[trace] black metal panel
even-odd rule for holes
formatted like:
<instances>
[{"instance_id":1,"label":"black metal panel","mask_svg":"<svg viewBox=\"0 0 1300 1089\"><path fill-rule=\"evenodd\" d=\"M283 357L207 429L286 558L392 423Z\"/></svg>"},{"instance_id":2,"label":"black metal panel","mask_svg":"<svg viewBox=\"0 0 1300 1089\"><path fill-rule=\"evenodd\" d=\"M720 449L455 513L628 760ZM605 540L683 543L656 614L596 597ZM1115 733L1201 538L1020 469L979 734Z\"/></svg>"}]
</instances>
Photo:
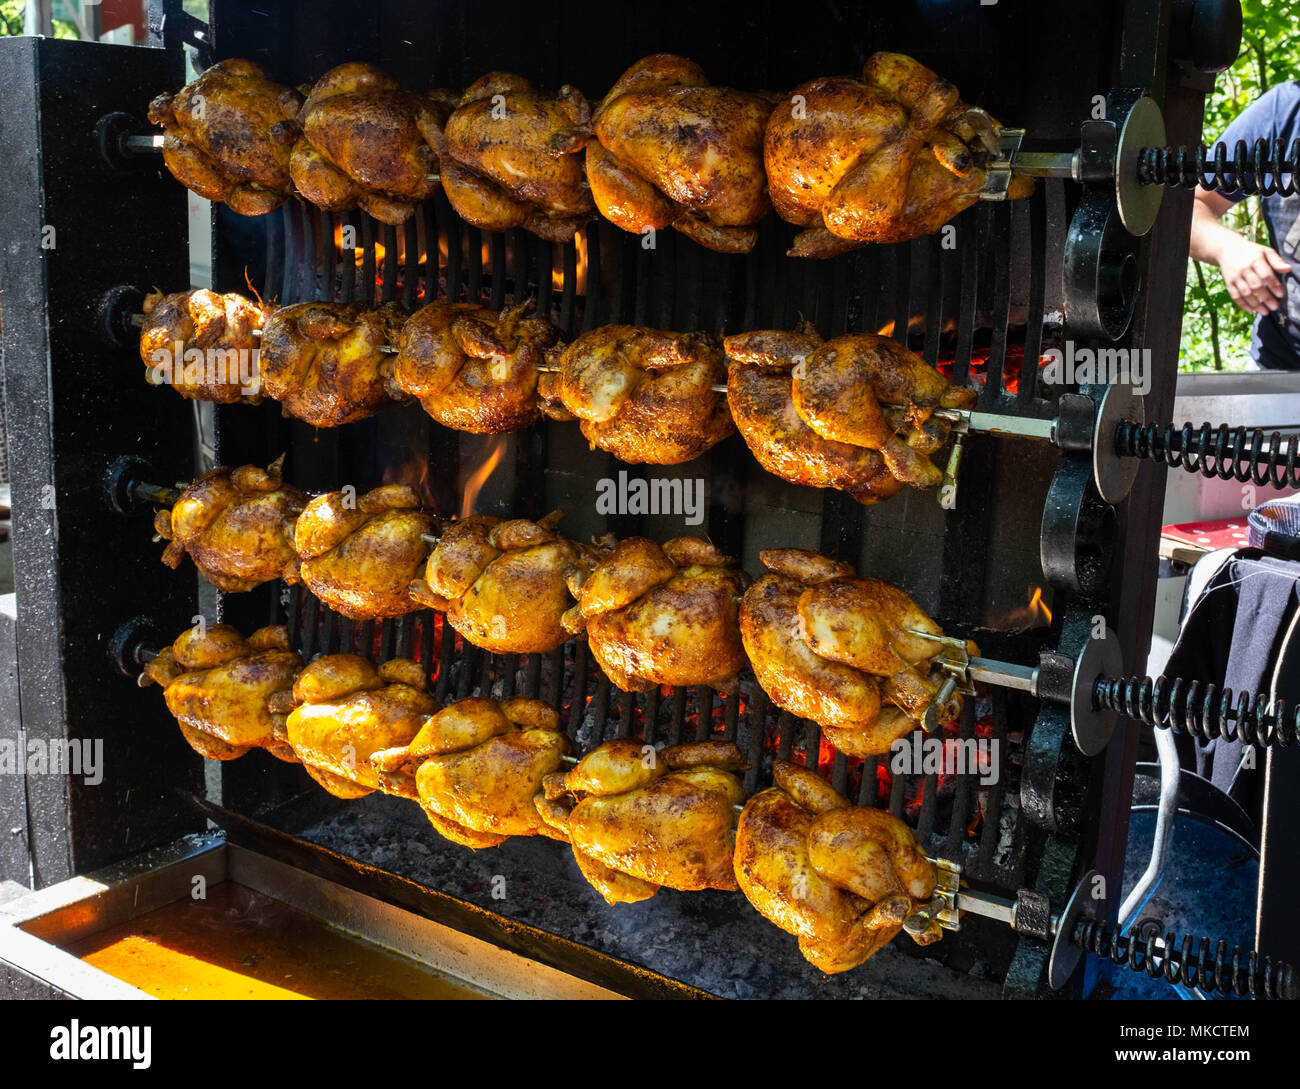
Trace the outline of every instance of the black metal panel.
<instances>
[{"instance_id":1,"label":"black metal panel","mask_svg":"<svg viewBox=\"0 0 1300 1089\"><path fill-rule=\"evenodd\" d=\"M0 182L7 197L0 232L0 303L3 307L4 396L13 478L14 556L18 606L18 679L26 741L104 741L104 781L93 787L72 776L30 775L25 779L33 872L39 886L103 865L196 826L192 815L178 807L170 790L202 783L200 763L175 733L157 693L133 688L110 663L104 649L118 622L147 608L161 631L180 631L197 609L193 570L170 571L159 563L147 517L128 520L109 510L101 480L111 460L128 453L150 461L166 481L189 478L193 471L190 407L170 391L145 385L137 351L109 344L97 334L96 306L103 293L118 284L182 286L188 282L186 196L158 162L141 171L118 174L96 156L93 133L99 116L118 109L139 116L154 93L178 85L183 73L179 54L49 39L0 39L0 85L5 88L6 118L0 129Z\"/></svg>"}]
</instances>

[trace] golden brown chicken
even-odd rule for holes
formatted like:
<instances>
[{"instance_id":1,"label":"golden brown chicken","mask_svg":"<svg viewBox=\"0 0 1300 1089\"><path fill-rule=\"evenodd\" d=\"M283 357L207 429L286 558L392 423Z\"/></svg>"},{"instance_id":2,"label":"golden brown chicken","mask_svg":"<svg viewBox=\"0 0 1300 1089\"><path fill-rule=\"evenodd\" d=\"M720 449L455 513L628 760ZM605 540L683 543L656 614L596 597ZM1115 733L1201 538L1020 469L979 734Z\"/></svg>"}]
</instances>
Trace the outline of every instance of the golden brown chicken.
<instances>
[{"instance_id":1,"label":"golden brown chicken","mask_svg":"<svg viewBox=\"0 0 1300 1089\"><path fill-rule=\"evenodd\" d=\"M999 122L962 102L955 87L906 55L879 52L868 59L861 79L846 77L817 78L802 85L773 110L765 131L764 158L772 202L781 218L806 229L796 237L790 256L828 257L865 243L900 242L933 232L977 200L986 180L985 165L998 155ZM1033 179L1016 176L1007 195L1012 200L1032 193Z\"/></svg>"},{"instance_id":2,"label":"golden brown chicken","mask_svg":"<svg viewBox=\"0 0 1300 1089\"><path fill-rule=\"evenodd\" d=\"M565 774L549 775L544 783L544 797L535 798L537 809L548 824L568 837L581 872L609 904L646 900L664 886L685 891L737 889L732 863L737 807L745 800L744 788L732 772L745 768L739 749L729 742L699 742L658 750L627 738L603 743Z\"/></svg>"},{"instance_id":3,"label":"golden brown chicken","mask_svg":"<svg viewBox=\"0 0 1300 1089\"><path fill-rule=\"evenodd\" d=\"M241 592L280 577L294 554L291 544L293 522L306 505L308 496L281 481L283 454L264 470L255 466L217 467L202 475L184 490L171 509L155 513L155 531L170 542L162 554L163 563L177 569L187 552L205 578L223 592Z\"/></svg>"},{"instance_id":4,"label":"golden brown chicken","mask_svg":"<svg viewBox=\"0 0 1300 1089\"><path fill-rule=\"evenodd\" d=\"M316 597L344 616L355 619L397 618L420 607L407 592L429 552L422 535L438 533L437 519L421 509L419 495L408 485L386 485L358 496L350 489L326 493L312 499L297 519L294 536L295 555L282 576L291 583L301 580Z\"/></svg>"},{"instance_id":5,"label":"golden brown chicken","mask_svg":"<svg viewBox=\"0 0 1300 1089\"><path fill-rule=\"evenodd\" d=\"M540 94L525 77L494 71L476 81L467 89L447 121L443 139L438 148L443 189L456 212L468 222L487 230L498 231L521 226L544 239L568 242L585 223L595 217L596 210L587 184L581 152L591 137L590 107L579 91L566 85L553 97Z\"/></svg>"},{"instance_id":6,"label":"golden brown chicken","mask_svg":"<svg viewBox=\"0 0 1300 1089\"><path fill-rule=\"evenodd\" d=\"M260 215L275 209L292 194L288 149L272 137L275 125L296 115L303 101L299 93L272 81L264 69L251 61L231 58L211 66L178 93L159 95L149 105L148 120L164 128L163 158L168 170L185 186L206 199L225 203L241 215Z\"/></svg>"},{"instance_id":7,"label":"golden brown chicken","mask_svg":"<svg viewBox=\"0 0 1300 1089\"><path fill-rule=\"evenodd\" d=\"M434 194L438 187L437 158L429 140L437 139L451 102L448 92L433 91L421 96L400 89L396 80L372 65L354 62L333 68L316 82L297 116L276 126L275 138L292 148L289 165L293 182L304 198L323 210L338 211L359 206L382 223L399 226L412 216L416 205Z\"/></svg>"},{"instance_id":8,"label":"golden brown chicken","mask_svg":"<svg viewBox=\"0 0 1300 1089\"><path fill-rule=\"evenodd\" d=\"M547 349L557 342L560 333L547 320L524 316L531 304L524 303L499 313L474 304L434 302L416 311L402 328L399 354L386 367L393 396L414 395L431 417L451 429L480 434L507 432L530 426L538 420L537 368Z\"/></svg>"},{"instance_id":9,"label":"golden brown chicken","mask_svg":"<svg viewBox=\"0 0 1300 1089\"><path fill-rule=\"evenodd\" d=\"M625 72L603 100L594 117L594 139L587 147L587 177L600 214L624 230L639 234L672 226L709 249L730 253L749 253L758 238L753 226L771 210L762 160L764 129L773 104L769 97L709 85L702 68L685 58L664 53L644 58Z\"/></svg>"},{"instance_id":10,"label":"golden brown chicken","mask_svg":"<svg viewBox=\"0 0 1300 1089\"><path fill-rule=\"evenodd\" d=\"M183 633L144 667L144 678L163 686L166 705L178 722L183 736L194 750L208 759L227 760L242 756L252 747L264 748L283 761L296 762L295 754L275 733L282 722L268 708L268 700L277 693L289 690L303 662L290 648L288 630L282 626L259 628L246 640L233 626L199 624Z\"/></svg>"},{"instance_id":11,"label":"golden brown chicken","mask_svg":"<svg viewBox=\"0 0 1300 1089\"><path fill-rule=\"evenodd\" d=\"M284 721L277 733L291 748L308 773L330 793L341 798L359 798L380 788L380 777L370 758L374 753L408 744L440 706L428 692L424 667L409 659L391 659L378 667L359 655L343 653L321 656L305 667L295 680L291 689L272 697L268 706Z\"/></svg>"},{"instance_id":12,"label":"golden brown chicken","mask_svg":"<svg viewBox=\"0 0 1300 1089\"><path fill-rule=\"evenodd\" d=\"M591 652L611 682L624 691L644 691L659 685L683 686L707 685L725 693L733 688L745 661L738 625L739 604L749 578L707 540L680 536L661 546L645 538L633 537L618 543L588 574L576 567L569 570L569 586L578 603L564 615L564 624L572 633L586 632Z\"/></svg>"},{"instance_id":13,"label":"golden brown chicken","mask_svg":"<svg viewBox=\"0 0 1300 1089\"><path fill-rule=\"evenodd\" d=\"M147 295L143 302L144 322L141 330L140 353L150 385L170 385L185 398L226 403L244 401L253 405L261 401L260 344L258 334L273 308L232 293L218 294L202 288L164 296L160 290Z\"/></svg>"},{"instance_id":14,"label":"golden brown chicken","mask_svg":"<svg viewBox=\"0 0 1300 1089\"><path fill-rule=\"evenodd\" d=\"M597 563L602 552L559 536L554 530L564 513L557 510L536 523L523 519L503 520L485 515L472 515L448 525L427 561L424 578L411 583L411 596L422 605L444 612L450 625L470 642L494 653L543 653L561 645L571 636L562 623L563 614L575 604L566 584L566 572L573 566L589 571Z\"/></svg>"},{"instance_id":15,"label":"golden brown chicken","mask_svg":"<svg viewBox=\"0 0 1300 1089\"><path fill-rule=\"evenodd\" d=\"M735 431L724 397L711 387L726 378L726 360L716 340L706 334L682 334L614 324L594 329L562 349L552 349L551 360L558 372L542 374L539 384L543 412L555 419L579 418L582 432L594 448L601 448L627 463L677 464L693 459Z\"/></svg>"},{"instance_id":16,"label":"golden brown chicken","mask_svg":"<svg viewBox=\"0 0 1300 1089\"><path fill-rule=\"evenodd\" d=\"M388 362L384 349L395 346L406 316L400 305L391 301L375 309L359 303L308 302L280 308L271 315L263 328L261 361L264 392L281 403L284 413L317 427L335 427L374 415L395 401L381 369Z\"/></svg>"},{"instance_id":17,"label":"golden brown chicken","mask_svg":"<svg viewBox=\"0 0 1300 1089\"><path fill-rule=\"evenodd\" d=\"M942 654L942 643L910 633L916 631L942 636L942 629L904 592L882 580L858 577L851 566L803 549L760 551L760 560L770 572L747 590L739 612L743 643L760 685L777 706L820 724L827 740L850 757L887 753L894 741L915 729L934 703L943 673L932 663ZM951 720L961 707L955 695L935 710L938 720Z\"/></svg>"},{"instance_id":18,"label":"golden brown chicken","mask_svg":"<svg viewBox=\"0 0 1300 1089\"><path fill-rule=\"evenodd\" d=\"M557 839L566 838L543 821L534 803L544 778L559 768L569 746L554 708L540 700L470 698L457 702L431 717L407 746L375 754L373 761L387 790L418 800L435 829L448 840L473 848L497 846L511 836L545 835Z\"/></svg>"},{"instance_id":19,"label":"golden brown chicken","mask_svg":"<svg viewBox=\"0 0 1300 1089\"><path fill-rule=\"evenodd\" d=\"M783 930L796 936L803 957L827 975L858 967L897 935L907 917L931 899L937 878L935 865L925 857L909 827L887 812L851 805L814 772L782 760L774 763L775 786L752 796L744 807L735 836L734 871L738 886L755 909ZM918 944L927 945L943 936L936 921L925 930L911 935Z\"/></svg>"},{"instance_id":20,"label":"golden brown chicken","mask_svg":"<svg viewBox=\"0 0 1300 1089\"><path fill-rule=\"evenodd\" d=\"M948 440L950 423L933 415L936 409L965 409L976 403L977 391L952 385L935 369L895 340L870 334L849 334L825 342L805 323L792 332L762 331L728 337L723 345L731 362L727 397L739 430L761 465L790 482L844 490L863 503L873 503L896 493L903 483L922 488L938 486L944 475L928 458Z\"/></svg>"}]
</instances>

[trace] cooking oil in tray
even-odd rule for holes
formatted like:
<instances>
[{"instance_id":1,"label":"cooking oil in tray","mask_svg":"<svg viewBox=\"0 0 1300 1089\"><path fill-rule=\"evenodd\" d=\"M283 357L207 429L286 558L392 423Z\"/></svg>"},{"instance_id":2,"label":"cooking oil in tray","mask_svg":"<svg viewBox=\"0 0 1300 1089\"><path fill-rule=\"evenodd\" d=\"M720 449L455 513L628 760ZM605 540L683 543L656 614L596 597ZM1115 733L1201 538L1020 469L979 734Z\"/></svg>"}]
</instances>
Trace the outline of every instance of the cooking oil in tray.
<instances>
[{"instance_id":1,"label":"cooking oil in tray","mask_svg":"<svg viewBox=\"0 0 1300 1089\"><path fill-rule=\"evenodd\" d=\"M411 960L339 931L314 917L273 898L236 883L226 882L210 887L206 900L184 898L70 944L66 950L89 964L160 999L475 999L489 997Z\"/></svg>"}]
</instances>

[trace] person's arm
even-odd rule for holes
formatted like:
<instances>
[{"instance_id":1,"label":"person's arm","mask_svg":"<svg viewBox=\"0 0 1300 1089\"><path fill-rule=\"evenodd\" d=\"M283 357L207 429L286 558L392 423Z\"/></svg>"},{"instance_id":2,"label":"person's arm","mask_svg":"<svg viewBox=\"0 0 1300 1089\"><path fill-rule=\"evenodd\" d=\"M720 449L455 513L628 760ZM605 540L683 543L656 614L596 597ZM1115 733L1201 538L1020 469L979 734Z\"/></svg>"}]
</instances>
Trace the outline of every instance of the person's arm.
<instances>
[{"instance_id":1,"label":"person's arm","mask_svg":"<svg viewBox=\"0 0 1300 1089\"><path fill-rule=\"evenodd\" d=\"M1199 189L1195 193L1190 236L1190 254L1193 259L1213 263L1219 267L1231 297L1238 306L1251 313L1260 314L1274 311L1285 297L1285 290L1278 274L1291 272L1291 266L1272 248L1254 243L1220 222L1232 202L1216 192Z\"/></svg>"}]
</instances>

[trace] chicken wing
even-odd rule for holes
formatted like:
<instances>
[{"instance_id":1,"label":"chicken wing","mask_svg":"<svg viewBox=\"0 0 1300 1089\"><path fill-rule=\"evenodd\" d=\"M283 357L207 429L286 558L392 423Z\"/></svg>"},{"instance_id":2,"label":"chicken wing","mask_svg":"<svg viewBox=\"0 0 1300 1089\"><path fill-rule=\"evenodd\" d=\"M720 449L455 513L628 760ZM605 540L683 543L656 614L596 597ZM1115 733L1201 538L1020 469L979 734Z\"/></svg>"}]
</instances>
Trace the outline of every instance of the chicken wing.
<instances>
[{"instance_id":1,"label":"chicken wing","mask_svg":"<svg viewBox=\"0 0 1300 1089\"><path fill-rule=\"evenodd\" d=\"M547 320L524 316L530 304L523 303L499 314L475 304L434 302L415 312L402 328L399 354L384 368L394 396L415 396L430 416L448 428L478 434L499 433L531 426L539 417L537 366L548 348L557 342L560 333Z\"/></svg>"},{"instance_id":2,"label":"chicken wing","mask_svg":"<svg viewBox=\"0 0 1300 1089\"><path fill-rule=\"evenodd\" d=\"M186 488L170 509L156 512L155 529L168 543L161 560L170 567L177 568L187 553L207 580L223 592L241 592L280 577L293 555L291 540L293 522L307 504L307 495L282 482L283 454L264 470L254 466L218 467L208 471Z\"/></svg>"},{"instance_id":3,"label":"chicken wing","mask_svg":"<svg viewBox=\"0 0 1300 1089\"><path fill-rule=\"evenodd\" d=\"M232 626L199 624L189 629L145 665L143 678L163 686L165 703L179 724L182 735L194 750L208 759L227 760L242 756L253 747L264 748L283 761L296 762L294 753L276 733L283 721L268 709L268 701L277 693L289 690L303 662L290 648L288 630L281 625L256 630L247 640Z\"/></svg>"},{"instance_id":4,"label":"chicken wing","mask_svg":"<svg viewBox=\"0 0 1300 1089\"><path fill-rule=\"evenodd\" d=\"M671 226L710 249L731 253L750 252L758 237L753 225L771 210L762 163L763 132L773 104L768 97L710 85L701 68L686 58L665 53L643 58L624 73L603 100L593 119L595 139L587 147L587 175L595 202L602 215L626 231L640 234Z\"/></svg>"},{"instance_id":5,"label":"chicken wing","mask_svg":"<svg viewBox=\"0 0 1300 1089\"><path fill-rule=\"evenodd\" d=\"M606 742L584 758L566 774L547 776L543 796L536 799L537 809L547 823L568 837L583 875L609 903L644 901L664 886L685 891L737 888L732 866L737 806L745 799L743 787L733 773L746 767L739 751L732 743L707 742L682 745L658 751L628 738Z\"/></svg>"},{"instance_id":6,"label":"chicken wing","mask_svg":"<svg viewBox=\"0 0 1300 1089\"><path fill-rule=\"evenodd\" d=\"M359 798L380 788L379 773L370 760L374 753L409 744L429 716L438 711L439 705L428 692L425 668L410 659L392 659L377 667L359 655L344 653L321 656L305 667L289 690L271 699L271 709L286 717L280 733L315 781L339 798Z\"/></svg>"},{"instance_id":7,"label":"chicken wing","mask_svg":"<svg viewBox=\"0 0 1300 1089\"><path fill-rule=\"evenodd\" d=\"M479 79L467 89L446 123L444 137L438 147L444 191L456 212L465 220L483 229L497 231L521 226L540 237L557 242L570 241L578 229L595 216L596 210L586 181L581 153L591 136L590 107L579 91L566 85L553 97L540 94L526 78L496 71Z\"/></svg>"},{"instance_id":8,"label":"chicken wing","mask_svg":"<svg viewBox=\"0 0 1300 1089\"><path fill-rule=\"evenodd\" d=\"M716 341L706 334L679 334L632 326L604 326L584 334L565 348L551 350L558 372L542 374L539 387L543 411L553 418L579 418L583 434L591 444L629 463L677 464L695 458L735 431L724 397L711 388L726 378L725 358Z\"/></svg>"},{"instance_id":9,"label":"chicken wing","mask_svg":"<svg viewBox=\"0 0 1300 1089\"><path fill-rule=\"evenodd\" d=\"M827 974L849 970L865 962L897 934L908 916L931 899L937 876L934 864L925 857L910 829L890 813L852 806L812 771L782 760L774 763L775 786L753 796L744 807L736 833L734 873L739 888L759 913L798 939L800 951L809 962ZM942 937L936 922L912 937L924 946Z\"/></svg>"},{"instance_id":10,"label":"chicken wing","mask_svg":"<svg viewBox=\"0 0 1300 1089\"><path fill-rule=\"evenodd\" d=\"M851 566L802 549L763 550L759 557L770 572L746 591L739 615L744 647L761 686L777 706L818 723L829 741L848 756L866 756L888 752L893 742L913 731L934 702L943 675L933 663L942 653L942 644L910 633L916 631L942 635L942 630L902 591L880 580L857 577ZM945 721L954 718L961 707L955 695L936 711Z\"/></svg>"},{"instance_id":11,"label":"chicken wing","mask_svg":"<svg viewBox=\"0 0 1300 1089\"><path fill-rule=\"evenodd\" d=\"M231 58L214 64L178 93L160 95L149 105L148 121L164 127L163 160L169 171L185 186L208 200L223 202L240 215L259 215L269 212L287 200L292 191L288 148L273 137L274 126L297 114L303 100L299 93L272 81L264 69L249 60Z\"/></svg>"},{"instance_id":12,"label":"chicken wing","mask_svg":"<svg viewBox=\"0 0 1300 1089\"><path fill-rule=\"evenodd\" d=\"M386 362L385 347L395 346L406 317L398 303L387 303L375 309L360 303L309 302L282 307L272 314L264 326L261 357L264 392L281 403L284 413L317 427L335 427L371 416L395 401L381 369Z\"/></svg>"},{"instance_id":13,"label":"chicken wing","mask_svg":"<svg viewBox=\"0 0 1300 1089\"><path fill-rule=\"evenodd\" d=\"M429 552L422 535L438 533L437 519L421 509L419 495L407 485L387 485L358 496L350 489L326 493L312 499L297 519L294 534L295 555L282 575L290 584L301 580L316 597L346 617L357 619L397 618L420 607L409 595L409 587Z\"/></svg>"},{"instance_id":14,"label":"chicken wing","mask_svg":"<svg viewBox=\"0 0 1300 1089\"><path fill-rule=\"evenodd\" d=\"M735 562L702 538L679 537L660 545L639 536L621 541L584 577L582 570L570 569L570 588L579 603L564 615L565 626L574 634L585 629L591 652L610 680L625 691L644 691L657 685L708 685L720 691L730 691L746 661L737 624L739 603L749 579L731 565Z\"/></svg>"},{"instance_id":15,"label":"chicken wing","mask_svg":"<svg viewBox=\"0 0 1300 1089\"><path fill-rule=\"evenodd\" d=\"M814 79L796 88L770 115L764 136L764 159L772 202L781 218L805 228L789 252L791 256L828 257L865 243L897 243L933 232L977 200L986 180L985 165L998 154L999 122L962 102L955 87L906 55L879 52L868 59L861 79L834 77ZM1015 200L1032 192L1033 179L1016 175L1007 196Z\"/></svg>"},{"instance_id":16,"label":"chicken wing","mask_svg":"<svg viewBox=\"0 0 1300 1089\"><path fill-rule=\"evenodd\" d=\"M160 290L147 295L143 303L144 321L141 332L140 353L150 385L170 385L185 398L223 403L261 402L260 342L257 334L273 309L236 294L218 294L202 288L164 296Z\"/></svg>"}]
</instances>

